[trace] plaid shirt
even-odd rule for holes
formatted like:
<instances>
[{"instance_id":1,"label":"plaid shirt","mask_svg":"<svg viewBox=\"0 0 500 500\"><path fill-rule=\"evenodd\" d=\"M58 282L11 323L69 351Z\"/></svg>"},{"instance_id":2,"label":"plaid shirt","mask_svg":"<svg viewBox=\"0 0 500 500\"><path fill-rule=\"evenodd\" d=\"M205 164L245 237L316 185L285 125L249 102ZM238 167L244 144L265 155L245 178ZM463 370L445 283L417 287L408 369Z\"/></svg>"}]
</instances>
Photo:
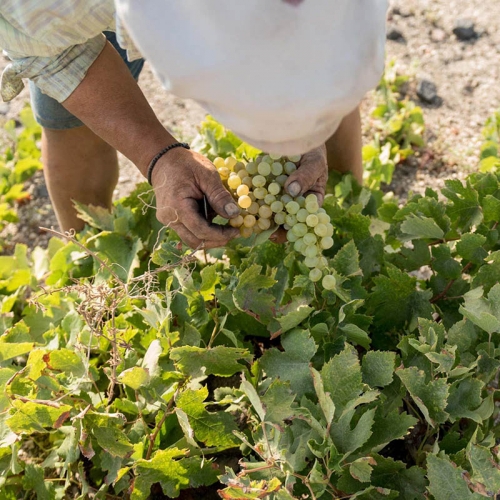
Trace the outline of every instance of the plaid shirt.
<instances>
[{"instance_id":1,"label":"plaid shirt","mask_svg":"<svg viewBox=\"0 0 500 500\"><path fill-rule=\"evenodd\" d=\"M1 0L0 5L0 46L12 62L7 66L2 75L0 92L3 100L8 102L20 93L24 86L22 79L26 78L31 80L46 94L60 102L68 98L84 78L88 69L101 52L106 42L102 32L106 30L116 31L120 45L128 50L129 61L140 57L118 19L115 18L115 6L113 0Z\"/></svg>"}]
</instances>

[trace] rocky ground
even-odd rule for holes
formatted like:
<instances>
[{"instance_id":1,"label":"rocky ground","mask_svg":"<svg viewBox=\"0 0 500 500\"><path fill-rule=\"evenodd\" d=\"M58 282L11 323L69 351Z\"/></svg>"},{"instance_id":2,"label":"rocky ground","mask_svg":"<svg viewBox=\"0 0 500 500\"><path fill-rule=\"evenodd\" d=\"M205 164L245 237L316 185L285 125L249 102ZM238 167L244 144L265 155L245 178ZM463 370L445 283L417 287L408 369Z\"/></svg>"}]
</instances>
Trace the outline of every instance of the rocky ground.
<instances>
[{"instance_id":1,"label":"rocky ground","mask_svg":"<svg viewBox=\"0 0 500 500\"><path fill-rule=\"evenodd\" d=\"M463 177L477 166L482 126L487 117L500 106L500 1L492 0L393 0L388 15L387 58L395 60L402 73L415 75L409 94L423 107L427 126L428 149L412 163L398 168L391 188L400 196L406 196L409 191L421 191L429 186L439 189L444 179L452 177ZM160 119L179 139L190 140L196 133L196 126L203 118L204 112L196 103L180 99L164 91L147 65L140 79L140 86ZM39 230L40 226L57 226L41 173L30 182L32 201L20 208L21 223L7 227L7 234L11 244L20 241L31 245L43 243L48 237ZM142 177L125 158L121 158L121 175L115 194L118 198L129 192ZM26 90L12 102L0 105L0 123L16 116L29 97ZM364 117L368 116L373 103L369 94L363 103ZM365 140L370 139L369 121L365 118ZM0 60L0 71L7 64L7 60Z\"/></svg>"}]
</instances>

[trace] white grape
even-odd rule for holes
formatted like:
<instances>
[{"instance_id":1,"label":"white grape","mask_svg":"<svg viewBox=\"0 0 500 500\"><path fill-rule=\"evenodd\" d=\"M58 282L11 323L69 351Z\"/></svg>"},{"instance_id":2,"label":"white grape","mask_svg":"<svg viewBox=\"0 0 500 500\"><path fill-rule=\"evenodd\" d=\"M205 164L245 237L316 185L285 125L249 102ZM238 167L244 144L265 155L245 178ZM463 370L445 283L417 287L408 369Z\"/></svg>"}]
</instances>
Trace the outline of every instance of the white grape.
<instances>
[{"instance_id":1,"label":"white grape","mask_svg":"<svg viewBox=\"0 0 500 500\"><path fill-rule=\"evenodd\" d=\"M223 167L218 168L218 172L221 178L224 180L228 179L228 178L230 174L230 170L226 167L225 166Z\"/></svg>"},{"instance_id":2,"label":"white grape","mask_svg":"<svg viewBox=\"0 0 500 500\"><path fill-rule=\"evenodd\" d=\"M236 190L236 194L239 196L247 196L249 192L249 187L243 184L239 186L238 186ZM246 206L245 208L247 208Z\"/></svg>"},{"instance_id":3,"label":"white grape","mask_svg":"<svg viewBox=\"0 0 500 500\"><path fill-rule=\"evenodd\" d=\"M258 170L257 171L258 165L254 162L248 162L246 166L246 170L250 176L256 175Z\"/></svg>"},{"instance_id":4,"label":"white grape","mask_svg":"<svg viewBox=\"0 0 500 500\"><path fill-rule=\"evenodd\" d=\"M278 154L269 153L269 155L271 159L276 161L281 159L281 156L282 155Z\"/></svg>"},{"instance_id":5,"label":"white grape","mask_svg":"<svg viewBox=\"0 0 500 500\"><path fill-rule=\"evenodd\" d=\"M273 183L269 184L268 188L267 188L269 193L273 195L277 195L279 194L281 190L281 185L276 182L271 182Z\"/></svg>"},{"instance_id":6,"label":"white grape","mask_svg":"<svg viewBox=\"0 0 500 500\"><path fill-rule=\"evenodd\" d=\"M313 268L318 267L319 260L318 256L313 256L315 257L306 257L304 260L304 264L309 268Z\"/></svg>"},{"instance_id":7,"label":"white grape","mask_svg":"<svg viewBox=\"0 0 500 500\"><path fill-rule=\"evenodd\" d=\"M229 223L232 227L237 228L241 227L243 223L243 217L242 215L238 215L236 218L232 219L229 220Z\"/></svg>"},{"instance_id":8,"label":"white grape","mask_svg":"<svg viewBox=\"0 0 500 500\"><path fill-rule=\"evenodd\" d=\"M308 212L314 214L316 214L317 210L318 210L319 206L317 202L307 202L306 200L306 203L305 207Z\"/></svg>"},{"instance_id":9,"label":"white grape","mask_svg":"<svg viewBox=\"0 0 500 500\"><path fill-rule=\"evenodd\" d=\"M284 166L284 171L289 175L296 171L297 170L297 166L292 162L286 162Z\"/></svg>"},{"instance_id":10,"label":"white grape","mask_svg":"<svg viewBox=\"0 0 500 500\"><path fill-rule=\"evenodd\" d=\"M266 178L263 176L261 175L257 175L253 177L252 182L253 186L254 186L257 188L262 187L266 185Z\"/></svg>"},{"instance_id":11,"label":"white grape","mask_svg":"<svg viewBox=\"0 0 500 500\"><path fill-rule=\"evenodd\" d=\"M228 179L227 183L228 183L229 188L235 190L242 184L241 180L237 174L232 173Z\"/></svg>"},{"instance_id":12,"label":"white grape","mask_svg":"<svg viewBox=\"0 0 500 500\"><path fill-rule=\"evenodd\" d=\"M288 158L291 162L298 163L301 159L301 155L291 155L293 156L289 156Z\"/></svg>"},{"instance_id":13,"label":"white grape","mask_svg":"<svg viewBox=\"0 0 500 500\"><path fill-rule=\"evenodd\" d=\"M270 207L266 205L264 205L260 207L258 212L260 217L265 219L269 219L271 217L273 213Z\"/></svg>"},{"instance_id":14,"label":"white grape","mask_svg":"<svg viewBox=\"0 0 500 500\"><path fill-rule=\"evenodd\" d=\"M276 201L276 197L275 196L271 194L267 194L265 198L264 197L264 202L269 206Z\"/></svg>"},{"instance_id":15,"label":"white grape","mask_svg":"<svg viewBox=\"0 0 500 500\"><path fill-rule=\"evenodd\" d=\"M260 218L257 223L258 227L262 230L264 231L269 229L271 225L271 223L270 219L266 218Z\"/></svg>"},{"instance_id":16,"label":"white grape","mask_svg":"<svg viewBox=\"0 0 500 500\"><path fill-rule=\"evenodd\" d=\"M254 189L253 193L254 193L255 198L258 200L263 200L268 193L266 189L262 187L261 187Z\"/></svg>"},{"instance_id":17,"label":"white grape","mask_svg":"<svg viewBox=\"0 0 500 500\"><path fill-rule=\"evenodd\" d=\"M306 243L306 245L315 245L317 242L317 237L312 233L308 233L302 238L304 239L304 243Z\"/></svg>"},{"instance_id":18,"label":"white grape","mask_svg":"<svg viewBox=\"0 0 500 500\"><path fill-rule=\"evenodd\" d=\"M258 203L254 201L251 204L248 208L248 212L253 215L256 215L258 212L260 207Z\"/></svg>"},{"instance_id":19,"label":"white grape","mask_svg":"<svg viewBox=\"0 0 500 500\"><path fill-rule=\"evenodd\" d=\"M246 176L246 177L242 179L242 183L250 188L254 187L253 186L252 179L250 176Z\"/></svg>"},{"instance_id":20,"label":"white grape","mask_svg":"<svg viewBox=\"0 0 500 500\"><path fill-rule=\"evenodd\" d=\"M294 250L299 253L302 253L304 249L305 245L306 246L304 241L303 238L299 238L294 244Z\"/></svg>"},{"instance_id":21,"label":"white grape","mask_svg":"<svg viewBox=\"0 0 500 500\"><path fill-rule=\"evenodd\" d=\"M313 228L318 225L319 221L319 220L316 214L311 214L307 216L306 223L308 226Z\"/></svg>"},{"instance_id":22,"label":"white grape","mask_svg":"<svg viewBox=\"0 0 500 500\"><path fill-rule=\"evenodd\" d=\"M243 238L247 238L253 235L253 228L251 227L247 227L243 225L240 228L240 233Z\"/></svg>"},{"instance_id":23,"label":"white grape","mask_svg":"<svg viewBox=\"0 0 500 500\"><path fill-rule=\"evenodd\" d=\"M322 284L325 289L330 290L334 290L336 286L336 280L334 276L329 274L323 277Z\"/></svg>"},{"instance_id":24,"label":"white grape","mask_svg":"<svg viewBox=\"0 0 500 500\"><path fill-rule=\"evenodd\" d=\"M226 164L224 159L220 157L216 157L213 162L214 166L218 169L224 167L226 167Z\"/></svg>"},{"instance_id":25,"label":"white grape","mask_svg":"<svg viewBox=\"0 0 500 500\"><path fill-rule=\"evenodd\" d=\"M318 252L318 247L315 245L309 245L308 247L307 245L304 251L304 255L305 257L309 257L311 258L317 256Z\"/></svg>"},{"instance_id":26,"label":"white grape","mask_svg":"<svg viewBox=\"0 0 500 500\"><path fill-rule=\"evenodd\" d=\"M288 179L288 176L286 175L280 175L275 178L276 182L282 186L284 186L284 185Z\"/></svg>"},{"instance_id":27,"label":"white grape","mask_svg":"<svg viewBox=\"0 0 500 500\"><path fill-rule=\"evenodd\" d=\"M238 204L241 208L246 209L248 209L252 204L252 202L249 196L247 195L243 195L238 198Z\"/></svg>"},{"instance_id":28,"label":"white grape","mask_svg":"<svg viewBox=\"0 0 500 500\"><path fill-rule=\"evenodd\" d=\"M277 225L284 225L285 223L286 216L284 212L280 211L281 212L276 213L274 217L274 220Z\"/></svg>"},{"instance_id":29,"label":"white grape","mask_svg":"<svg viewBox=\"0 0 500 500\"><path fill-rule=\"evenodd\" d=\"M332 237L328 236L324 237L323 237L320 242L320 247L325 250L329 249L332 247L333 247L334 242Z\"/></svg>"},{"instance_id":30,"label":"white grape","mask_svg":"<svg viewBox=\"0 0 500 500\"><path fill-rule=\"evenodd\" d=\"M263 176L266 177L270 175L271 171L271 167L269 163L262 161L258 166L258 173Z\"/></svg>"},{"instance_id":31,"label":"white grape","mask_svg":"<svg viewBox=\"0 0 500 500\"><path fill-rule=\"evenodd\" d=\"M287 234L287 239L288 241L293 243L297 241L299 238L298 234L297 236L293 231L288 231Z\"/></svg>"},{"instance_id":32,"label":"white grape","mask_svg":"<svg viewBox=\"0 0 500 500\"><path fill-rule=\"evenodd\" d=\"M289 215L286 215L285 223L291 227L293 227L296 223L297 225L297 220L295 216L291 214L287 214Z\"/></svg>"},{"instance_id":33,"label":"white grape","mask_svg":"<svg viewBox=\"0 0 500 500\"><path fill-rule=\"evenodd\" d=\"M283 168L282 164L278 162L274 162L271 166L271 171L274 176L280 176L283 172Z\"/></svg>"},{"instance_id":34,"label":"white grape","mask_svg":"<svg viewBox=\"0 0 500 500\"><path fill-rule=\"evenodd\" d=\"M243 224L245 227L252 228L256 223L256 217L253 215L249 214L244 217Z\"/></svg>"},{"instance_id":35,"label":"white grape","mask_svg":"<svg viewBox=\"0 0 500 500\"><path fill-rule=\"evenodd\" d=\"M318 224L314 229L315 234L320 237L324 237L328 235L327 234L328 230L326 225L324 224Z\"/></svg>"},{"instance_id":36,"label":"white grape","mask_svg":"<svg viewBox=\"0 0 500 500\"><path fill-rule=\"evenodd\" d=\"M290 202L294 200L293 199L290 195L286 194L283 194L280 199L284 204L285 205Z\"/></svg>"},{"instance_id":37,"label":"white grape","mask_svg":"<svg viewBox=\"0 0 500 500\"><path fill-rule=\"evenodd\" d=\"M284 207L283 203L280 201L274 201L270 206L272 211L275 213L278 213L283 211Z\"/></svg>"},{"instance_id":38,"label":"white grape","mask_svg":"<svg viewBox=\"0 0 500 500\"><path fill-rule=\"evenodd\" d=\"M309 213L305 208L301 208L297 213L296 216L298 221L301 222L306 222L307 216L308 218Z\"/></svg>"},{"instance_id":39,"label":"white grape","mask_svg":"<svg viewBox=\"0 0 500 500\"><path fill-rule=\"evenodd\" d=\"M322 214L321 212L317 214L319 221L319 223L325 224L329 224L330 222L330 218L327 214L323 212Z\"/></svg>"},{"instance_id":40,"label":"white grape","mask_svg":"<svg viewBox=\"0 0 500 500\"><path fill-rule=\"evenodd\" d=\"M322 272L320 269L316 268L315 268L311 270L309 274L309 279L313 282L318 282L322 277Z\"/></svg>"},{"instance_id":41,"label":"white grape","mask_svg":"<svg viewBox=\"0 0 500 500\"><path fill-rule=\"evenodd\" d=\"M292 230L297 236L302 237L308 232L307 227L304 223L298 223L294 225Z\"/></svg>"},{"instance_id":42,"label":"white grape","mask_svg":"<svg viewBox=\"0 0 500 500\"><path fill-rule=\"evenodd\" d=\"M286 209L289 214L295 215L300 209L300 207L298 203L294 201L291 201L286 204Z\"/></svg>"}]
</instances>

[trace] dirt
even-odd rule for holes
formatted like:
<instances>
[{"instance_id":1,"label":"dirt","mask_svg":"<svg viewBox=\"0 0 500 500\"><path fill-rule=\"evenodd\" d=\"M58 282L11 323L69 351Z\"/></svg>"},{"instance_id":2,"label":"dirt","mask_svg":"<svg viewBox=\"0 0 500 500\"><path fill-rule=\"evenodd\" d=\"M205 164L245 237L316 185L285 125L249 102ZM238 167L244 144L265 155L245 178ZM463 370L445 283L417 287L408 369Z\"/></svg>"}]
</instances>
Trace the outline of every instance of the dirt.
<instances>
[{"instance_id":1,"label":"dirt","mask_svg":"<svg viewBox=\"0 0 500 500\"><path fill-rule=\"evenodd\" d=\"M481 138L481 130L485 121L500 104L500 2L493 0L393 0L388 15L388 27L402 36L387 41L387 58L395 60L402 73L415 75L415 81L424 77L436 84L438 97L432 104L420 102L415 91L415 83L410 89L410 96L423 107L427 128L427 149L412 161L397 168L391 188L399 197L406 197L410 191L420 192L429 186L439 190L446 178L462 178L477 167ZM196 126L204 118L204 111L193 101L180 99L163 90L147 64L140 79L140 86L162 123L179 139L188 141L196 135ZM40 226L57 227L43 179L40 172L30 182L28 188L32 194L32 201L19 208L21 221L17 225L11 224L4 232L10 243L23 242L32 246L45 243L48 236L39 230ZM142 177L129 161L120 157L121 173L115 194L116 198L126 195ZM26 89L13 102L0 105L0 123L16 116L29 97ZM471 41L459 41L452 31L458 19L469 19L474 22L476 35ZM368 94L362 105L365 122L365 142L371 138L367 118L374 99ZM3 58L0 62L0 71L8 62Z\"/></svg>"}]
</instances>

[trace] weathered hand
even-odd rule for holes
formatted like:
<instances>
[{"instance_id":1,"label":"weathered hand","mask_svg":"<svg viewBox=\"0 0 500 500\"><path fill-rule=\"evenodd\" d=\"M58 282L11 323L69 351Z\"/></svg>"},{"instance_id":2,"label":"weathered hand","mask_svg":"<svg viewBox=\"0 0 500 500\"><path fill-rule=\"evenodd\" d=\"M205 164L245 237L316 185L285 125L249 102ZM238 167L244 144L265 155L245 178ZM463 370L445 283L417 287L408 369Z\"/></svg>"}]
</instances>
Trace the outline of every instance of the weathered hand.
<instances>
[{"instance_id":1,"label":"weathered hand","mask_svg":"<svg viewBox=\"0 0 500 500\"><path fill-rule=\"evenodd\" d=\"M159 159L152 176L152 182L156 197L158 220L168 227L174 229L183 241L192 248L204 247L211 248L223 246L231 239L240 235L239 231L228 226L219 226L211 224L200 214L198 202L206 196L208 202L215 212L225 218L232 218L237 217L240 211L230 194L224 187L215 168L209 160L203 156L190 150L182 148L175 148Z\"/></svg>"},{"instance_id":2,"label":"weathered hand","mask_svg":"<svg viewBox=\"0 0 500 500\"><path fill-rule=\"evenodd\" d=\"M298 168L289 178L285 184L285 189L292 197L313 193L318 197L318 202L321 206L324 200L326 185L328 178L327 154L325 145L323 145L303 155Z\"/></svg>"}]
</instances>

